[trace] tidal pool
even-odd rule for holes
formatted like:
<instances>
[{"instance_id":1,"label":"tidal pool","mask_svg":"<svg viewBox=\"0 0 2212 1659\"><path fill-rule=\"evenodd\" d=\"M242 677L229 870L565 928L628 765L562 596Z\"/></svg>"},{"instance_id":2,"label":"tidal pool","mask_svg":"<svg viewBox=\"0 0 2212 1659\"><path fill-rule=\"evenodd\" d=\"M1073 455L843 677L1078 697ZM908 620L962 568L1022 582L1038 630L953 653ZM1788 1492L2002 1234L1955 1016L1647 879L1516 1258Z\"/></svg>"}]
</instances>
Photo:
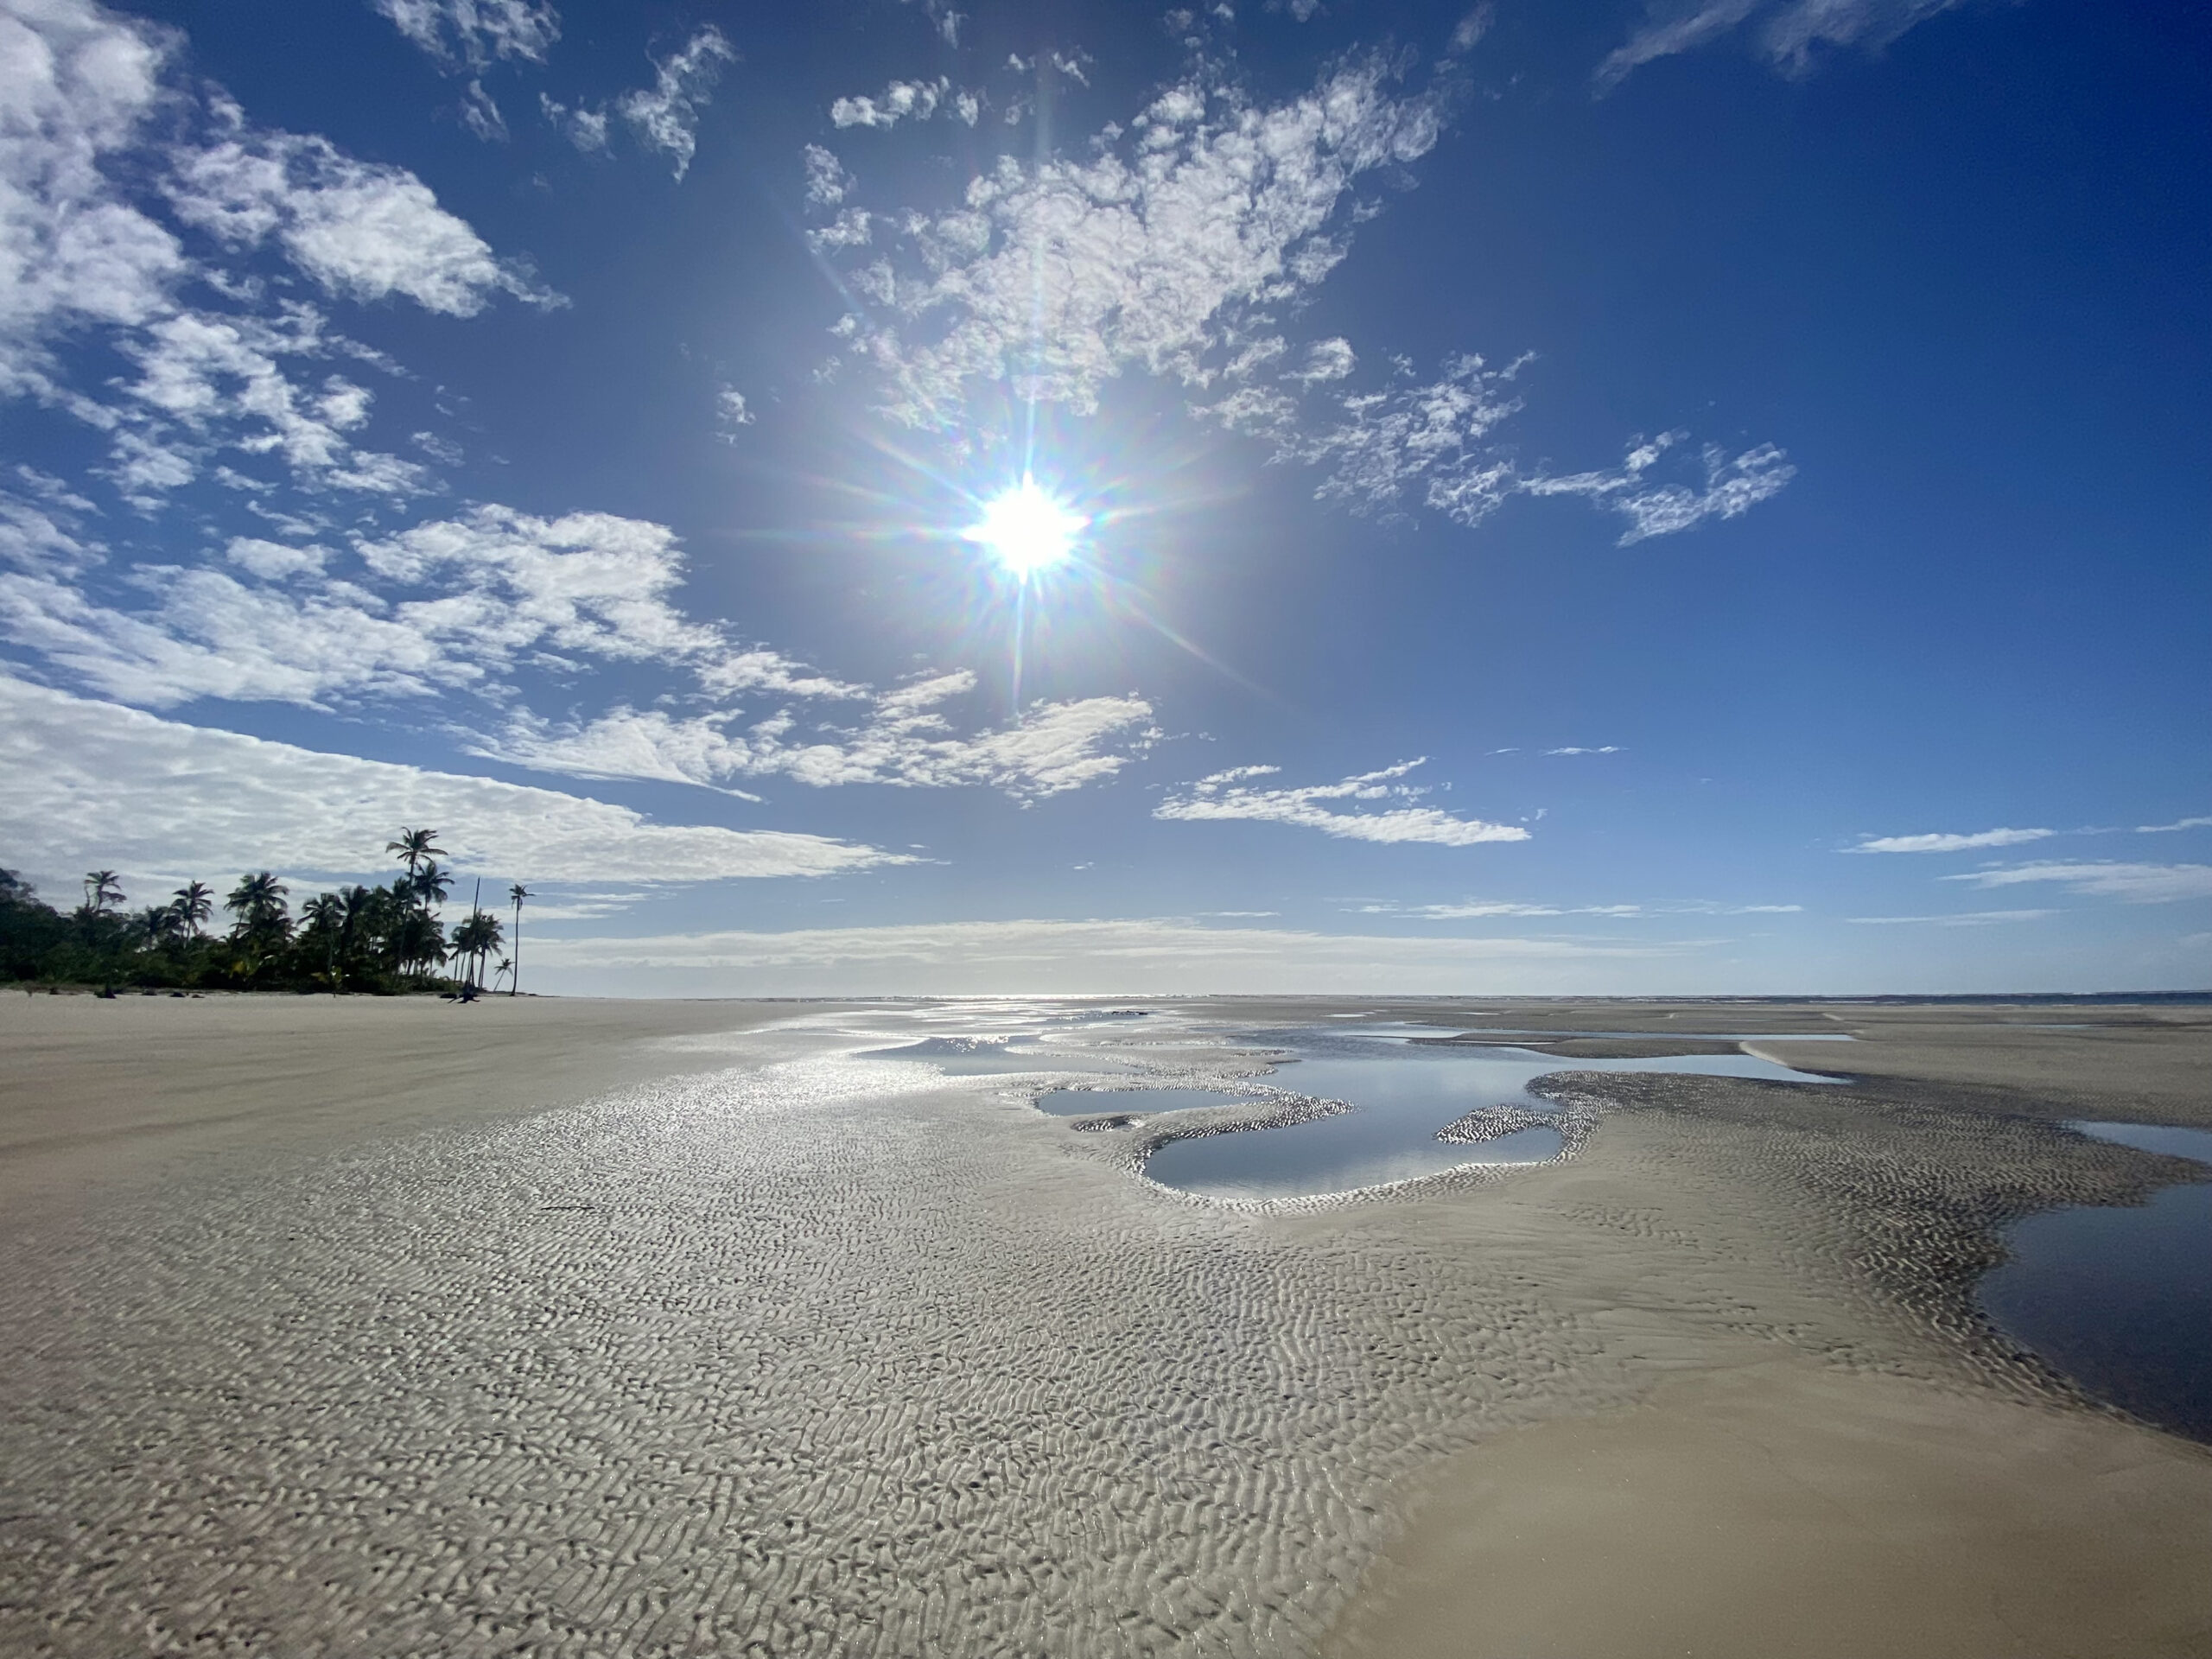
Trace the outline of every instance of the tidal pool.
<instances>
[{"instance_id":1,"label":"tidal pool","mask_svg":"<svg viewBox=\"0 0 2212 1659\"><path fill-rule=\"evenodd\" d=\"M1388 1028L1338 1027L1249 1033L1243 1040L1293 1052L1264 1081L1281 1090L1347 1103L1354 1111L1291 1127L1238 1131L1169 1142L1147 1159L1147 1174L1161 1184L1212 1198L1268 1199L1317 1196L1409 1179L1471 1164L1541 1162L1557 1155L1563 1142L1556 1128L1531 1127L1476 1144L1440 1141L1436 1133L1471 1109L1508 1104L1550 1116L1557 1108L1526 1091L1531 1079L1564 1071L1683 1072L1821 1083L1837 1082L1748 1055L1698 1055L1630 1060L1570 1059L1510 1046L1445 1047L1412 1044Z\"/></svg>"},{"instance_id":2,"label":"tidal pool","mask_svg":"<svg viewBox=\"0 0 2212 1659\"><path fill-rule=\"evenodd\" d=\"M1979 1289L1983 1306L2000 1328L2091 1391L2148 1421L2200 1440L2212 1440L2212 1166L2206 1182L2164 1188L2142 1206L2072 1206L2027 1217L2006 1231L2011 1259L1985 1276ZM2212 1166L2212 1131L2144 1125L2079 1122L2069 1126L2087 1135L2148 1151L2189 1158Z\"/></svg>"}]
</instances>

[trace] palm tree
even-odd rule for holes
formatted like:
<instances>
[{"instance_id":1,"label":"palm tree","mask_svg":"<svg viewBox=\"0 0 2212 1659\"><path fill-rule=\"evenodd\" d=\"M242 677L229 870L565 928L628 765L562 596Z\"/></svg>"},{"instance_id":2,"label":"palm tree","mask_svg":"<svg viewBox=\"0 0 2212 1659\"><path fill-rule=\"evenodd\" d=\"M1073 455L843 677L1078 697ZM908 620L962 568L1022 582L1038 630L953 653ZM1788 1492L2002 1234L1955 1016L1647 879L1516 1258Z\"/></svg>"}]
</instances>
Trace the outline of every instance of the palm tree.
<instances>
[{"instance_id":1,"label":"palm tree","mask_svg":"<svg viewBox=\"0 0 2212 1659\"><path fill-rule=\"evenodd\" d=\"M292 924L284 902L289 888L270 871L245 875L225 901L225 908L237 914L238 920L233 929L233 938L258 956L288 938Z\"/></svg>"},{"instance_id":2,"label":"palm tree","mask_svg":"<svg viewBox=\"0 0 2212 1659\"><path fill-rule=\"evenodd\" d=\"M502 925L493 914L476 908L455 930L451 941L454 955L471 964L464 982L473 986L480 986L482 960L501 944Z\"/></svg>"},{"instance_id":3,"label":"palm tree","mask_svg":"<svg viewBox=\"0 0 2212 1659\"><path fill-rule=\"evenodd\" d=\"M201 928L213 914L213 890L205 884L196 880L175 893L170 908L189 939L196 940L200 936Z\"/></svg>"},{"instance_id":4,"label":"palm tree","mask_svg":"<svg viewBox=\"0 0 2212 1659\"><path fill-rule=\"evenodd\" d=\"M520 912L524 900L533 896L524 886L518 882L510 887L510 897L513 906L512 961L506 964L512 975L507 994L512 997L518 993L519 971Z\"/></svg>"},{"instance_id":5,"label":"palm tree","mask_svg":"<svg viewBox=\"0 0 2212 1659\"><path fill-rule=\"evenodd\" d=\"M387 842L386 850L395 854L406 866L411 878L421 865L435 856L447 855L445 849L434 844L439 831L429 829L416 830L402 826L398 839Z\"/></svg>"},{"instance_id":6,"label":"palm tree","mask_svg":"<svg viewBox=\"0 0 2212 1659\"><path fill-rule=\"evenodd\" d=\"M307 900L302 907L302 940L321 939L324 947L327 970L334 992L339 982L338 947L343 927L346 908L344 901L336 893L324 892Z\"/></svg>"},{"instance_id":7,"label":"palm tree","mask_svg":"<svg viewBox=\"0 0 2212 1659\"><path fill-rule=\"evenodd\" d=\"M84 881L86 908L96 914L104 912L112 906L119 906L125 899L116 873L111 870L99 870L86 873Z\"/></svg>"},{"instance_id":8,"label":"palm tree","mask_svg":"<svg viewBox=\"0 0 2212 1659\"><path fill-rule=\"evenodd\" d=\"M132 924L147 945L159 947L179 936L182 925L173 905L146 906Z\"/></svg>"},{"instance_id":9,"label":"palm tree","mask_svg":"<svg viewBox=\"0 0 2212 1659\"><path fill-rule=\"evenodd\" d=\"M407 880L416 902L427 912L434 905L442 905L450 892L453 878L433 860L424 860L419 870L411 873Z\"/></svg>"},{"instance_id":10,"label":"palm tree","mask_svg":"<svg viewBox=\"0 0 2212 1659\"><path fill-rule=\"evenodd\" d=\"M515 969L515 963L511 959L503 957L497 965L493 976L493 983L495 989L499 977L512 975ZM509 995L513 994L511 983Z\"/></svg>"}]
</instances>

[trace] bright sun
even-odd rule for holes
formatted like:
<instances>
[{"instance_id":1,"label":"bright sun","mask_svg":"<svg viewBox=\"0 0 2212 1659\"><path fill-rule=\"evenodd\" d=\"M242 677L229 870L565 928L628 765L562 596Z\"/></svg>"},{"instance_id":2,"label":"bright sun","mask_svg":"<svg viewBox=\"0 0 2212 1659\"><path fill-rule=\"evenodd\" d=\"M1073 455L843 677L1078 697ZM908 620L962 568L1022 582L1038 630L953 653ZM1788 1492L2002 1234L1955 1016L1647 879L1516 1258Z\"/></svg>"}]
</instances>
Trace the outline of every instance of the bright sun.
<instances>
[{"instance_id":1,"label":"bright sun","mask_svg":"<svg viewBox=\"0 0 2212 1659\"><path fill-rule=\"evenodd\" d=\"M966 538L982 544L1012 575L1022 579L1065 562L1071 554L1075 539L1089 522L1026 475L1018 485L1007 488L985 504L982 519L964 532Z\"/></svg>"}]
</instances>

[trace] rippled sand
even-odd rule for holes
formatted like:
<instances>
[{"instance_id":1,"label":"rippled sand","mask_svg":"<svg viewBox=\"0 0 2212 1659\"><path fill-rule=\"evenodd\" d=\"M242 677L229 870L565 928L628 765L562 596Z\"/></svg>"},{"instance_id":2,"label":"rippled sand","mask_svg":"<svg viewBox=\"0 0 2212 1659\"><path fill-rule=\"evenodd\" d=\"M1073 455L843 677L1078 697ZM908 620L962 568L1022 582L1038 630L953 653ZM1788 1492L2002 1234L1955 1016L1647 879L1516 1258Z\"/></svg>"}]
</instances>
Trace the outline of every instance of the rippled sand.
<instances>
[{"instance_id":1,"label":"rippled sand","mask_svg":"<svg viewBox=\"0 0 2212 1659\"><path fill-rule=\"evenodd\" d=\"M1659 1653L1826 1651L1791 1628L1834 1604L1862 1606L1855 1652L2072 1652L2032 1629L1999 1648L2005 1588L2068 1563L2107 1653L2192 1652L2212 1634L2186 1567L2212 1555L2212 1456L2093 1409L1976 1324L1956 1287L1991 1228L2024 1203L2145 1192L2171 1174L2158 1160L1902 1084L1801 1122L1807 1089L1697 1079L1565 1078L1598 1126L1570 1161L1500 1179L1450 1178L1353 1205L1238 1211L1164 1192L1129 1173L1123 1138L1036 1113L1015 1079L941 1077L819 1033L753 1029L809 1010L753 1005L121 1003L54 1007L0 1005L7 1277L0 1285L0 1651L529 1654ZM1940 1561L1961 1611L1929 1644L1906 1596L1880 1624L1880 1580L1912 1555ZM1669 1553L1715 1565L1749 1602L1668 1592ZM1840 1465L1858 1483L1840 1509L1801 1499ZM155 1040L199 1080L132 1071ZM1198 1049L1173 1053L1178 1078L1237 1066ZM1752 1607L1762 1646L1727 1647ZM1938 1503L1923 1443L1949 1458ZM1802 1500L1777 1522L1759 1492ZM1712 1534L1684 1554L1682 1516ZM1701 1455L1732 1436L1758 1454ZM1872 1527L1890 1553L1847 1547Z\"/></svg>"}]
</instances>

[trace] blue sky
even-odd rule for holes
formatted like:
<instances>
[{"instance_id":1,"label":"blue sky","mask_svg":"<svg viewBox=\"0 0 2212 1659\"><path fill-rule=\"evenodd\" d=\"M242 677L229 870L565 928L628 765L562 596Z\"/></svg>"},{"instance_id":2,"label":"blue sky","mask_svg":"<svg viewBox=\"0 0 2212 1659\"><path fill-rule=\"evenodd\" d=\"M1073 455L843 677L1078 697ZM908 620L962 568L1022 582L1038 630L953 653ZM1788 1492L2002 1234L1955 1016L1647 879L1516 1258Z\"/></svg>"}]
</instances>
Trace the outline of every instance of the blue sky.
<instances>
[{"instance_id":1,"label":"blue sky","mask_svg":"<svg viewBox=\"0 0 2212 1659\"><path fill-rule=\"evenodd\" d=\"M79 0L0 0L0 859L64 897L93 863L145 891L270 865L301 887L375 873L399 823L441 828L463 880L529 881L537 988L681 995L980 991L1869 992L2197 987L2212 963L2212 776L2208 776L2208 32L2188 9L1901 0L1146 8L864 3L810 10L508 0L244 0L107 10ZM1018 576L975 530L1027 472L1075 528L1062 563Z\"/></svg>"}]
</instances>

